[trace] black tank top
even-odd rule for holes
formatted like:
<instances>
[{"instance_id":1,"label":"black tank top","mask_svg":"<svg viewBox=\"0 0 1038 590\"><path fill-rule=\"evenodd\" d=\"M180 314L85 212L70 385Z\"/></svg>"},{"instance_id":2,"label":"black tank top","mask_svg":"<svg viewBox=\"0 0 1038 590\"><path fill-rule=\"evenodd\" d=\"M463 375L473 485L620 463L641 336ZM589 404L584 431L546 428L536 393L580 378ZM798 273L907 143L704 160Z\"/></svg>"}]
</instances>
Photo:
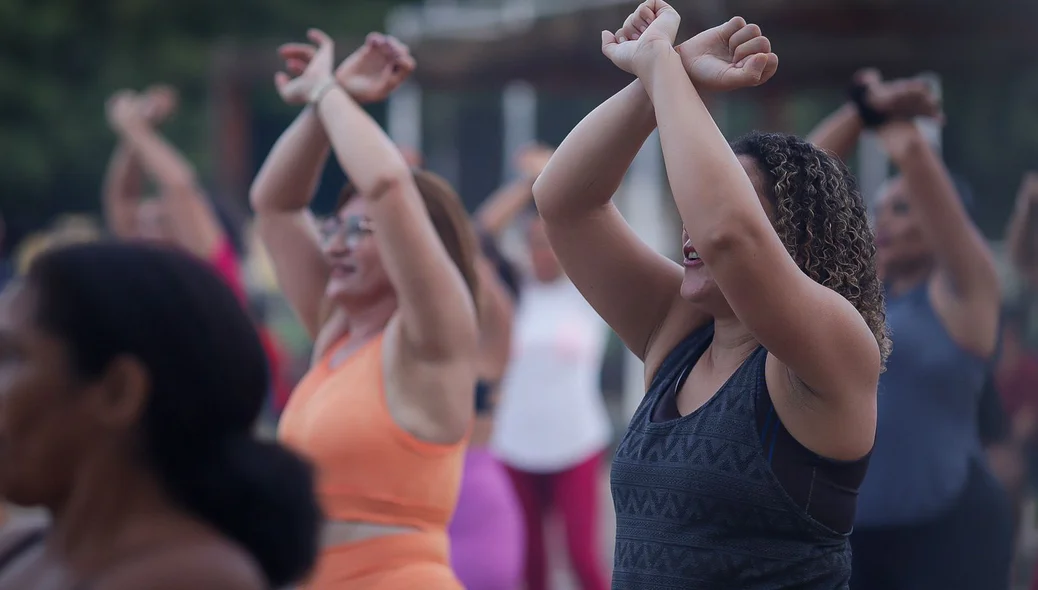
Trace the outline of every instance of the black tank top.
<instances>
[{"instance_id":1,"label":"black tank top","mask_svg":"<svg viewBox=\"0 0 1038 590\"><path fill-rule=\"evenodd\" d=\"M667 392L698 360L713 337L713 324L692 333L668 355L654 378L616 452L610 476L617 522L613 590L771 590L793 588L804 590L838 590L847 588L851 569L849 538L816 521L788 495L770 468L757 426L757 399L769 399L765 382L766 349L758 348L704 406L687 416L655 423L651 419Z\"/></svg>"}]
</instances>

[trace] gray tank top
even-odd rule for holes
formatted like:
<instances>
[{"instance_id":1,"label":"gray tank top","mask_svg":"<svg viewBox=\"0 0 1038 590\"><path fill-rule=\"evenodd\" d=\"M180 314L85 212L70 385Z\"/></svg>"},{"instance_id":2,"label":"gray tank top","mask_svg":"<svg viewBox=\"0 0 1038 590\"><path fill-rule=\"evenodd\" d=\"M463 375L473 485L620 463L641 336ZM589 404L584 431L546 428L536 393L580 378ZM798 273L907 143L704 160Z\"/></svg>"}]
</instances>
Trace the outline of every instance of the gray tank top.
<instances>
[{"instance_id":1,"label":"gray tank top","mask_svg":"<svg viewBox=\"0 0 1038 590\"><path fill-rule=\"evenodd\" d=\"M926 283L900 296L886 295L887 319L893 342L893 349L879 383L877 435L870 465L860 490L856 526L860 528L917 524L932 519L953 505L966 482L972 462L984 459L978 429L980 401L989 362L964 350L952 340L932 308Z\"/></svg>"}]
</instances>

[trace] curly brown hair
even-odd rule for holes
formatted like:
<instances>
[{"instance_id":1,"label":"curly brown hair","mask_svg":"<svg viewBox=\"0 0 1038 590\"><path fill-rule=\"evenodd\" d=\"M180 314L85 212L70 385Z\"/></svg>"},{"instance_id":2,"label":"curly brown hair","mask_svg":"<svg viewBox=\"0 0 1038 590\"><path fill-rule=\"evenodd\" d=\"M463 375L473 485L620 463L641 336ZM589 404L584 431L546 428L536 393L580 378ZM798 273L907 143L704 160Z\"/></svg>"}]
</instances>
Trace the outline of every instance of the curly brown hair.
<instances>
[{"instance_id":1,"label":"curly brown hair","mask_svg":"<svg viewBox=\"0 0 1038 590\"><path fill-rule=\"evenodd\" d=\"M884 361L890 353L891 343L886 323L883 288L877 275L875 237L868 220L867 210L853 175L839 159L803 140L791 135L753 132L731 143L735 154L753 159L765 179L769 199L775 208L774 226L785 247L802 271L818 283L840 294L855 306L874 334Z\"/></svg>"}]
</instances>

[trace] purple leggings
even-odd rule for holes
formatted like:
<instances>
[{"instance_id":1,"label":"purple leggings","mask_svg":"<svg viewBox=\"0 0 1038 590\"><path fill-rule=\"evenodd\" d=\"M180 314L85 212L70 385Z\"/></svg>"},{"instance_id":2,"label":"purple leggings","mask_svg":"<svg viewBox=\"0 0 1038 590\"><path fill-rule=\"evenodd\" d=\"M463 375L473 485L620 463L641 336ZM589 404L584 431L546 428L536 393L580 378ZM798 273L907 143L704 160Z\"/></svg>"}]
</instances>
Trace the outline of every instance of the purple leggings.
<instances>
[{"instance_id":1,"label":"purple leggings","mask_svg":"<svg viewBox=\"0 0 1038 590\"><path fill-rule=\"evenodd\" d=\"M467 451L458 505L448 530L451 543L451 563L456 575L467 590L515 590L521 582L525 547L524 526L521 508L506 470L485 448L471 448Z\"/></svg>"}]
</instances>

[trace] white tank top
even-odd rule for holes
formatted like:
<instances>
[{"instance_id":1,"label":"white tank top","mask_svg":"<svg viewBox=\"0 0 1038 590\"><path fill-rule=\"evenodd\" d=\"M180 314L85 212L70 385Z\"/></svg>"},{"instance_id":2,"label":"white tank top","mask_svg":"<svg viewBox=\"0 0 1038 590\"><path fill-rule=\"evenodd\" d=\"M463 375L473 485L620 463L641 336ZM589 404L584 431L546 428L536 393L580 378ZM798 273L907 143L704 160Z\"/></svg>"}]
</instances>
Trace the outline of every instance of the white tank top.
<instances>
[{"instance_id":1,"label":"white tank top","mask_svg":"<svg viewBox=\"0 0 1038 590\"><path fill-rule=\"evenodd\" d=\"M523 285L516 315L511 363L501 386L501 400L497 410L492 448L503 462L519 470L544 473L561 471L579 464L607 447L611 436L611 426L600 388L600 374L609 328L567 278L550 283L529 282Z\"/></svg>"}]
</instances>

